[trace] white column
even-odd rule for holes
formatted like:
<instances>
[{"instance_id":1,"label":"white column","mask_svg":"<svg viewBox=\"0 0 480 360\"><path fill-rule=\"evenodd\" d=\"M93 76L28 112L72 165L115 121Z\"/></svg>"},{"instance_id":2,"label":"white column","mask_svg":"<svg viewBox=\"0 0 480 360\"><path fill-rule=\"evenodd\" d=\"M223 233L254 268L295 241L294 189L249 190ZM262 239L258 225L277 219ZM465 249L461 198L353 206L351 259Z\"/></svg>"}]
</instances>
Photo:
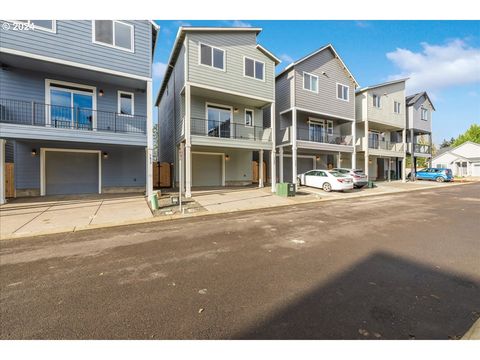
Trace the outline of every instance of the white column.
<instances>
[{"instance_id":1,"label":"white column","mask_svg":"<svg viewBox=\"0 0 480 360\"><path fill-rule=\"evenodd\" d=\"M185 197L190 199L191 195L191 182L192 178L191 169L191 125L190 127L191 121L191 89L189 83L185 87Z\"/></svg>"},{"instance_id":2,"label":"white column","mask_svg":"<svg viewBox=\"0 0 480 360\"><path fill-rule=\"evenodd\" d=\"M337 168L341 168L341 152L338 152L337 159Z\"/></svg>"},{"instance_id":3,"label":"white column","mask_svg":"<svg viewBox=\"0 0 480 360\"><path fill-rule=\"evenodd\" d=\"M264 150L262 149L260 150L259 151L259 188L263 188L264 186L264 181L263 174L264 170L263 165L263 158Z\"/></svg>"},{"instance_id":4,"label":"white column","mask_svg":"<svg viewBox=\"0 0 480 360\"><path fill-rule=\"evenodd\" d=\"M5 194L6 196L5 183L5 148L6 140L2 139L0 139L0 205L4 204L6 203Z\"/></svg>"},{"instance_id":5,"label":"white column","mask_svg":"<svg viewBox=\"0 0 480 360\"><path fill-rule=\"evenodd\" d=\"M390 183L391 179L391 159L389 156L388 161L388 180Z\"/></svg>"},{"instance_id":6,"label":"white column","mask_svg":"<svg viewBox=\"0 0 480 360\"><path fill-rule=\"evenodd\" d=\"M292 113L292 183L295 184L297 183L297 112L296 108L293 108Z\"/></svg>"},{"instance_id":7,"label":"white column","mask_svg":"<svg viewBox=\"0 0 480 360\"><path fill-rule=\"evenodd\" d=\"M351 158L351 166L354 170L356 167L356 121L353 121L352 124L352 129L351 134L352 132L352 138L353 152Z\"/></svg>"},{"instance_id":8,"label":"white column","mask_svg":"<svg viewBox=\"0 0 480 360\"><path fill-rule=\"evenodd\" d=\"M271 160L270 158L271 166L271 170L270 168L271 176L271 192L276 192L276 128L275 107L275 103L271 103L270 107L271 123L272 143Z\"/></svg>"},{"instance_id":9,"label":"white column","mask_svg":"<svg viewBox=\"0 0 480 360\"><path fill-rule=\"evenodd\" d=\"M369 120L365 119L364 124L364 139L363 137L364 143L363 145L364 149L364 170L365 174L368 180L369 178L369 142L368 121Z\"/></svg>"},{"instance_id":10,"label":"white column","mask_svg":"<svg viewBox=\"0 0 480 360\"><path fill-rule=\"evenodd\" d=\"M402 133L403 151L402 170L402 182L406 182L406 164L407 152L406 133L406 128L403 128ZM412 138L412 152L414 151L413 140Z\"/></svg>"},{"instance_id":11,"label":"white column","mask_svg":"<svg viewBox=\"0 0 480 360\"><path fill-rule=\"evenodd\" d=\"M284 182L284 178L283 169L284 163L283 159L284 151L283 146L279 148L279 180L282 184Z\"/></svg>"},{"instance_id":12,"label":"white column","mask_svg":"<svg viewBox=\"0 0 480 360\"><path fill-rule=\"evenodd\" d=\"M147 108L146 129L147 138L146 157L146 196L149 200L153 193L153 129L153 107L152 98L153 94L152 85L152 79L147 81L146 95L147 99L146 104Z\"/></svg>"}]
</instances>

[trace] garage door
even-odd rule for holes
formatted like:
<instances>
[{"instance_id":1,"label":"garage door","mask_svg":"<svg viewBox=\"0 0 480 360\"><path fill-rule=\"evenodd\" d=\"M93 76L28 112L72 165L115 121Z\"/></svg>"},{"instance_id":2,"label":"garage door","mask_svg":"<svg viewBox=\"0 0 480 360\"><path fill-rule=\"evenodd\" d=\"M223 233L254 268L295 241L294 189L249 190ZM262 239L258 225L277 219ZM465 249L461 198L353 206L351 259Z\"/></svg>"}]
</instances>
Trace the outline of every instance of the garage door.
<instances>
[{"instance_id":1,"label":"garage door","mask_svg":"<svg viewBox=\"0 0 480 360\"><path fill-rule=\"evenodd\" d=\"M204 154L192 153L192 186L222 186L222 163L223 159L222 155L214 154Z\"/></svg>"},{"instance_id":2,"label":"garage door","mask_svg":"<svg viewBox=\"0 0 480 360\"><path fill-rule=\"evenodd\" d=\"M476 163L478 164L472 164L472 176L480 176L480 163Z\"/></svg>"},{"instance_id":3,"label":"garage door","mask_svg":"<svg viewBox=\"0 0 480 360\"><path fill-rule=\"evenodd\" d=\"M45 151L45 169L46 191L46 195L86 194L91 193L98 193L99 185L99 171L98 164L99 158L97 153L70 152L56 151Z\"/></svg>"},{"instance_id":4,"label":"garage door","mask_svg":"<svg viewBox=\"0 0 480 360\"><path fill-rule=\"evenodd\" d=\"M300 174L313 169L314 164L312 158L303 158L297 157L297 174ZM283 166L284 180L286 182L291 182L292 180L292 161L291 157L284 157L284 168ZM277 172L279 172L279 168L278 157L277 160Z\"/></svg>"}]
</instances>

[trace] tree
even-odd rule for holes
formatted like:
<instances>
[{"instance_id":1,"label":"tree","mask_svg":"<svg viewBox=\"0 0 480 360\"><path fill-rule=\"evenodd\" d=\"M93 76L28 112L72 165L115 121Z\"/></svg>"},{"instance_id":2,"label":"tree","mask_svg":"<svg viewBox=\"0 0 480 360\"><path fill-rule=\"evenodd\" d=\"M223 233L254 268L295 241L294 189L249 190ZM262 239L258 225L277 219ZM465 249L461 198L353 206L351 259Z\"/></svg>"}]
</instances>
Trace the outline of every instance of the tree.
<instances>
[{"instance_id":1,"label":"tree","mask_svg":"<svg viewBox=\"0 0 480 360\"><path fill-rule=\"evenodd\" d=\"M153 161L155 162L159 161L158 156L158 151L159 139L158 128L157 124L154 124L153 127Z\"/></svg>"},{"instance_id":2,"label":"tree","mask_svg":"<svg viewBox=\"0 0 480 360\"><path fill-rule=\"evenodd\" d=\"M462 134L455 140L454 141L452 145L454 146L458 146L468 141L469 141L480 144L480 125L476 124L472 124L468 130L464 133Z\"/></svg>"},{"instance_id":3,"label":"tree","mask_svg":"<svg viewBox=\"0 0 480 360\"><path fill-rule=\"evenodd\" d=\"M442 143L440 144L440 148L444 148L447 147L452 146L452 145L455 141L455 137L454 139L453 137L449 140L444 139Z\"/></svg>"}]
</instances>

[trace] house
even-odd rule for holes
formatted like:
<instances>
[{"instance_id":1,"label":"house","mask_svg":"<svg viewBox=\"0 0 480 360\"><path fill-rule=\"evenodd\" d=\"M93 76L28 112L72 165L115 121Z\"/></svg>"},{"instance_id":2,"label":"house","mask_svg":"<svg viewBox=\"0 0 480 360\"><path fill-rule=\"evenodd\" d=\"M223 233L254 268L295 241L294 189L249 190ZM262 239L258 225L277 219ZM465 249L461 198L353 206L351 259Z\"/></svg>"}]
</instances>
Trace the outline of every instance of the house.
<instances>
[{"instance_id":1,"label":"house","mask_svg":"<svg viewBox=\"0 0 480 360\"><path fill-rule=\"evenodd\" d=\"M442 149L432 158L432 167L441 168L448 168L452 169L453 175L462 177L467 176L480 176L480 144L468 141L458 146L451 148Z\"/></svg>"},{"instance_id":2,"label":"house","mask_svg":"<svg viewBox=\"0 0 480 360\"><path fill-rule=\"evenodd\" d=\"M280 62L273 54L257 43L257 36L262 30L257 28L180 27L169 59L165 75L157 97L159 133L160 140L159 159L174 164L175 182L183 187L188 198L193 187L242 186L253 184L253 163L254 152L259 157L259 186L263 187L265 182L263 167L266 152L273 157L275 153L275 120L264 118L264 111L275 108L275 91L274 82L275 66ZM276 187L273 177L272 190Z\"/></svg>"},{"instance_id":3,"label":"house","mask_svg":"<svg viewBox=\"0 0 480 360\"><path fill-rule=\"evenodd\" d=\"M151 21L109 20L81 21L75 20L23 20L7 23L1 31L0 66L0 125L2 170L6 150L14 164L15 196L57 195L145 191L148 196L152 191L152 74L151 65L159 27ZM14 24L19 24L30 31L12 31ZM4 183L2 178L2 195Z\"/></svg>"},{"instance_id":4,"label":"house","mask_svg":"<svg viewBox=\"0 0 480 360\"><path fill-rule=\"evenodd\" d=\"M278 151L278 178L280 182L286 181L296 183L297 174L313 169L325 169L335 167L356 167L356 150L354 146L355 130L355 90L359 85L332 45L328 44L289 65L276 76L276 113L277 128L276 143Z\"/></svg>"},{"instance_id":5,"label":"house","mask_svg":"<svg viewBox=\"0 0 480 360\"><path fill-rule=\"evenodd\" d=\"M417 158L427 158L429 163L431 162L432 152L432 115L435 109L431 100L426 92L421 92L406 97L405 101L407 122L407 134L406 138L407 146L407 153L411 158L411 172L413 173L417 171Z\"/></svg>"},{"instance_id":6,"label":"house","mask_svg":"<svg viewBox=\"0 0 480 360\"><path fill-rule=\"evenodd\" d=\"M399 79L359 89L356 93L356 133L357 167L363 168L369 179L374 180L384 180L401 179L405 182L406 141L405 84L408 79Z\"/></svg>"}]
</instances>

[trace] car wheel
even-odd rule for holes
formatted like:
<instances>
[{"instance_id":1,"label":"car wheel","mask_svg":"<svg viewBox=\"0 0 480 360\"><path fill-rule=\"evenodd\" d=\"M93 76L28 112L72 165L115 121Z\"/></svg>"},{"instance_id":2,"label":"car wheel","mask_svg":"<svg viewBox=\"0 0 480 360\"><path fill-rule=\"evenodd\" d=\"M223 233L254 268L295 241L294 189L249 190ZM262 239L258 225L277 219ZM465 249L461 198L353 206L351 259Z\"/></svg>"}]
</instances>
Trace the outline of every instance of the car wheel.
<instances>
[{"instance_id":1,"label":"car wheel","mask_svg":"<svg viewBox=\"0 0 480 360\"><path fill-rule=\"evenodd\" d=\"M326 182L322 185L322 189L327 192L330 192L332 189L331 184L327 182Z\"/></svg>"},{"instance_id":2,"label":"car wheel","mask_svg":"<svg viewBox=\"0 0 480 360\"><path fill-rule=\"evenodd\" d=\"M441 183L445 181L445 179L441 176L439 177L438 178L437 176L436 181Z\"/></svg>"}]
</instances>

